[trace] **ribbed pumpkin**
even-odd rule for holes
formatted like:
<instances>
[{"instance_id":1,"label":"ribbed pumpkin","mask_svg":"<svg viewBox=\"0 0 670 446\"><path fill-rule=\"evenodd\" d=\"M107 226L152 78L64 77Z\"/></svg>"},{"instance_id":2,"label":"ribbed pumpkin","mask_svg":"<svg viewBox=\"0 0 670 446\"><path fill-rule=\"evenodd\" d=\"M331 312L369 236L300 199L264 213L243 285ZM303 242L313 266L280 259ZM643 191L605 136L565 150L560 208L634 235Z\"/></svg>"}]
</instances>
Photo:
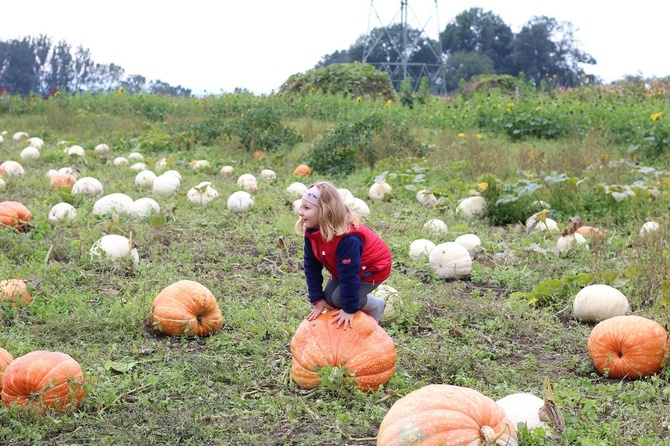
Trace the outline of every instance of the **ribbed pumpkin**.
<instances>
[{"instance_id":1,"label":"ribbed pumpkin","mask_svg":"<svg viewBox=\"0 0 670 446\"><path fill-rule=\"evenodd\" d=\"M6 350L0 347L0 393L2 390L2 377L4 373L5 368L12 362L13 358L10 353Z\"/></svg>"},{"instance_id":2,"label":"ribbed pumpkin","mask_svg":"<svg viewBox=\"0 0 670 446\"><path fill-rule=\"evenodd\" d=\"M502 445L517 446L517 441L514 426L501 407L490 398L471 388L442 384L433 384L419 388L396 401L382 420L377 437L377 446L404 446L419 445L423 446Z\"/></svg>"},{"instance_id":3,"label":"ribbed pumpkin","mask_svg":"<svg viewBox=\"0 0 670 446\"><path fill-rule=\"evenodd\" d=\"M308 165L304 164L299 164L296 168L293 173L294 176L308 176L311 172L311 170Z\"/></svg>"},{"instance_id":4,"label":"ribbed pumpkin","mask_svg":"<svg viewBox=\"0 0 670 446\"><path fill-rule=\"evenodd\" d=\"M77 178L70 174L66 173L61 173L59 172L50 177L50 185L54 187L58 187L71 188L77 182Z\"/></svg>"},{"instance_id":5,"label":"ribbed pumpkin","mask_svg":"<svg viewBox=\"0 0 670 446\"><path fill-rule=\"evenodd\" d=\"M611 378L619 379L623 378L634 379L655 374L662 369L662 363L668 349L666 330L657 322L637 315L625 315L612 317L597 324L592 330L588 340L588 352L597 370Z\"/></svg>"},{"instance_id":6,"label":"ribbed pumpkin","mask_svg":"<svg viewBox=\"0 0 670 446\"><path fill-rule=\"evenodd\" d=\"M321 382L320 370L325 367L344 367L353 377L356 386L363 391L374 391L388 382L394 373L396 360L396 350L393 340L377 323L372 317L358 310L353 319L353 327L345 330L331 323L332 312L325 312L312 321L305 319L298 327L291 341L290 347L292 356L291 377L299 387L309 389L317 387Z\"/></svg>"},{"instance_id":7,"label":"ribbed pumpkin","mask_svg":"<svg viewBox=\"0 0 670 446\"><path fill-rule=\"evenodd\" d=\"M25 303L23 304L31 303L33 299L29 292L27 285L22 279L10 279L6 280L0 281L0 301L9 301L13 304Z\"/></svg>"},{"instance_id":8,"label":"ribbed pumpkin","mask_svg":"<svg viewBox=\"0 0 670 446\"><path fill-rule=\"evenodd\" d=\"M6 368L2 377L2 403L8 407L13 404L24 406L31 405L42 410L49 408L62 412L79 406L85 395L83 372L78 362L68 355L62 352L40 351L33 351L12 361Z\"/></svg>"},{"instance_id":9,"label":"ribbed pumpkin","mask_svg":"<svg viewBox=\"0 0 670 446\"><path fill-rule=\"evenodd\" d=\"M151 310L151 323L154 328L163 334L172 336L177 335L206 336L222 328L222 315L216 299L207 287L195 281L187 280L181 280L165 288L155 297Z\"/></svg>"},{"instance_id":10,"label":"ribbed pumpkin","mask_svg":"<svg viewBox=\"0 0 670 446\"><path fill-rule=\"evenodd\" d=\"M21 231L25 230L28 224L33 219L31 212L22 203L14 201L4 201L0 203L0 225L4 225L16 228L17 230Z\"/></svg>"}]
</instances>

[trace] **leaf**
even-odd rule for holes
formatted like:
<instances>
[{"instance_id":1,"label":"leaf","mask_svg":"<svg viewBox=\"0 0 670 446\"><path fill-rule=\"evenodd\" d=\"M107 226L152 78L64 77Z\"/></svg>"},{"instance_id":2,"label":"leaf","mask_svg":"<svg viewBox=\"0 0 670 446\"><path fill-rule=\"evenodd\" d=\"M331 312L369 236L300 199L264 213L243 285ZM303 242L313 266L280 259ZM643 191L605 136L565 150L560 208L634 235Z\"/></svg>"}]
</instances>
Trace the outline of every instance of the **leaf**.
<instances>
[{"instance_id":1,"label":"leaf","mask_svg":"<svg viewBox=\"0 0 670 446\"><path fill-rule=\"evenodd\" d=\"M112 371L120 373L125 373L131 370L138 362L136 361L123 362L119 362L108 360L107 359L103 365L106 371Z\"/></svg>"}]
</instances>

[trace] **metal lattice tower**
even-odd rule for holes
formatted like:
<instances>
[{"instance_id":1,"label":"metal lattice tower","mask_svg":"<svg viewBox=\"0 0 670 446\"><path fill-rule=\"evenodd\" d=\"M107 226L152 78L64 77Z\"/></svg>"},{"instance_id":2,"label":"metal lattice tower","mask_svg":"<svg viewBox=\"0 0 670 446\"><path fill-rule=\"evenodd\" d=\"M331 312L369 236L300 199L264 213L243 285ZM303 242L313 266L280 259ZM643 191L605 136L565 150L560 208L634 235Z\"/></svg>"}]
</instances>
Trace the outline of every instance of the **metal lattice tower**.
<instances>
[{"instance_id":1,"label":"metal lattice tower","mask_svg":"<svg viewBox=\"0 0 670 446\"><path fill-rule=\"evenodd\" d=\"M410 9L408 0L400 0L400 9L394 16L389 24L384 24L374 5L374 0L371 0L368 27L368 36L372 30L370 26L373 15L379 23L378 27L386 31L386 36L400 56L400 62L385 61L381 62L374 61L372 62L366 61L379 44L384 34L380 33L374 42L364 48L362 62L371 64L377 68L386 72L395 86L409 78L414 91L418 89L422 78L427 78L432 93L442 95L447 93L444 80L444 59L439 35L441 31L440 29L437 0L433 0L434 6L434 12L421 24L417 18L415 13ZM426 63L410 62L411 50L421 38L429 38L425 30L430 23L436 24L436 38L432 39L438 43L436 48L429 46L434 57L434 63ZM387 30L399 16L402 35L400 43L395 41ZM411 17L419 24L412 29L409 19L411 11ZM409 31L413 29L420 32L412 39Z\"/></svg>"}]
</instances>

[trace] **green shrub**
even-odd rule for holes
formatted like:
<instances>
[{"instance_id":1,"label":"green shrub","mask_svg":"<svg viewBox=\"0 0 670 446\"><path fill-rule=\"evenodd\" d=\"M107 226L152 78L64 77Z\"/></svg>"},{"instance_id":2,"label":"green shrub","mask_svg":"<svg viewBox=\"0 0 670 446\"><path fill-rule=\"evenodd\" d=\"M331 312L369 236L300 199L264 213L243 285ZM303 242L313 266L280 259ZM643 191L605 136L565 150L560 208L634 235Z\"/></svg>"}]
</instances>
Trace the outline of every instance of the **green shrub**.
<instances>
[{"instance_id":1,"label":"green shrub","mask_svg":"<svg viewBox=\"0 0 670 446\"><path fill-rule=\"evenodd\" d=\"M283 148L291 148L303 140L302 135L294 131L287 126L282 124L279 110L267 103L263 103L255 107L251 108L245 113L238 117L226 122L223 126L223 134L230 137L238 137L241 141L243 146L253 152L257 150L272 152L276 152Z\"/></svg>"}]
</instances>

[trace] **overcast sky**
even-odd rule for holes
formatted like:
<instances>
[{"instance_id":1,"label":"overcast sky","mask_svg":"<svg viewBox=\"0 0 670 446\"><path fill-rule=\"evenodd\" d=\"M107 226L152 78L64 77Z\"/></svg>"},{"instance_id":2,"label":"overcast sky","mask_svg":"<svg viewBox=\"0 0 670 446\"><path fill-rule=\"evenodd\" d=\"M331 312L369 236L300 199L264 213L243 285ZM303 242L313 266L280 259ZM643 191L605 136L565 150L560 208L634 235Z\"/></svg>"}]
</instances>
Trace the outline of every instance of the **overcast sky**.
<instances>
[{"instance_id":1,"label":"overcast sky","mask_svg":"<svg viewBox=\"0 0 670 446\"><path fill-rule=\"evenodd\" d=\"M275 92L291 74L308 71L326 54L347 49L361 36L375 28L400 22L401 0L262 0L228 1L194 0L180 2L144 0L89 1L73 0L3 1L0 39L5 40L45 34L55 43L63 39L74 48L80 45L89 49L93 62L105 64L113 63L124 68L126 75L139 74L150 80L159 80L191 89L194 94L217 94L243 88L258 94ZM585 67L586 72L598 76L607 83L627 75L662 76L670 75L666 28L670 10L670 0L649 0L635 5L625 2L602 2L579 0L478 0L408 0L408 23L434 39L456 15L474 6L497 15L516 32L534 16L545 16L572 23L578 48L595 57L597 65Z\"/></svg>"}]
</instances>

